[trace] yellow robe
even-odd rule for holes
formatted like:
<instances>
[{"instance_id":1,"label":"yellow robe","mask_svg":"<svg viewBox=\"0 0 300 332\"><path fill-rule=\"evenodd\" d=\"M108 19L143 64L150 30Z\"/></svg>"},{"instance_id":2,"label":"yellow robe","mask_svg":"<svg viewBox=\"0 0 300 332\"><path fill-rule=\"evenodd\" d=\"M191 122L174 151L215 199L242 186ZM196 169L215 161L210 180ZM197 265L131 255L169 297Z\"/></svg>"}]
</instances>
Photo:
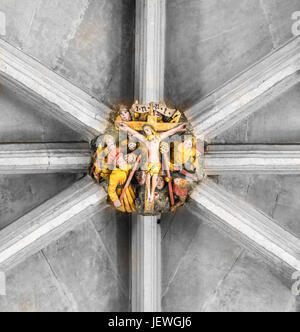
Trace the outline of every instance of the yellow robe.
<instances>
[{"instance_id":1,"label":"yellow robe","mask_svg":"<svg viewBox=\"0 0 300 332\"><path fill-rule=\"evenodd\" d=\"M126 182L129 175L130 170L126 171L125 170L115 169L111 174L109 180L108 194L111 201L114 203L118 201L121 195ZM124 198L122 202L121 201L122 205L118 210L122 212L127 212L129 213L136 212L135 205L135 201L136 197L134 189L132 185L130 184L126 191Z\"/></svg>"},{"instance_id":2,"label":"yellow robe","mask_svg":"<svg viewBox=\"0 0 300 332\"><path fill-rule=\"evenodd\" d=\"M174 157L174 166L180 167L181 166L188 162L191 162L194 166L196 169L199 165L199 162L197 157L196 150L195 148L190 148L188 149L184 148L183 142L175 148Z\"/></svg>"}]
</instances>

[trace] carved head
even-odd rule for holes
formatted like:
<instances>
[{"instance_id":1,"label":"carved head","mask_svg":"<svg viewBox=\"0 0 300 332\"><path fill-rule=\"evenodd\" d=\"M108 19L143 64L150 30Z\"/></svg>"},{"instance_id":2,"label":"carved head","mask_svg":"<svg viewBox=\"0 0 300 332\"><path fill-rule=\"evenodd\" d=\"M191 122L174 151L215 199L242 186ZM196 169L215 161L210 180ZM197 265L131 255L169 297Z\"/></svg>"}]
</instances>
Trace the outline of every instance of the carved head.
<instances>
[{"instance_id":1,"label":"carved head","mask_svg":"<svg viewBox=\"0 0 300 332\"><path fill-rule=\"evenodd\" d=\"M154 115L157 119L161 120L163 117L163 116L160 112L156 111L154 111Z\"/></svg>"},{"instance_id":2,"label":"carved head","mask_svg":"<svg viewBox=\"0 0 300 332\"><path fill-rule=\"evenodd\" d=\"M137 143L135 142L129 142L128 144L128 148L131 152L132 151L136 150L137 146Z\"/></svg>"},{"instance_id":3,"label":"carved head","mask_svg":"<svg viewBox=\"0 0 300 332\"><path fill-rule=\"evenodd\" d=\"M133 153L125 155L125 159L124 157L125 161L126 161L130 164L134 164L136 162L137 158L137 156Z\"/></svg>"},{"instance_id":4,"label":"carved head","mask_svg":"<svg viewBox=\"0 0 300 332\"><path fill-rule=\"evenodd\" d=\"M139 170L135 172L135 176L137 183L141 186L145 185L146 179L146 175L144 171L140 170Z\"/></svg>"},{"instance_id":5,"label":"carved head","mask_svg":"<svg viewBox=\"0 0 300 332\"><path fill-rule=\"evenodd\" d=\"M184 179L180 178L175 178L174 181L174 185L179 188L182 189L187 189L189 185L188 181Z\"/></svg>"},{"instance_id":6,"label":"carved head","mask_svg":"<svg viewBox=\"0 0 300 332\"><path fill-rule=\"evenodd\" d=\"M120 116L122 120L122 121L127 122L132 121L131 113L130 112L126 106L121 106L120 109L119 114L120 112Z\"/></svg>"},{"instance_id":7,"label":"carved head","mask_svg":"<svg viewBox=\"0 0 300 332\"><path fill-rule=\"evenodd\" d=\"M104 142L110 152L111 151L115 149L116 149L116 143L114 137L110 135L105 135L104 140Z\"/></svg>"},{"instance_id":8,"label":"carved head","mask_svg":"<svg viewBox=\"0 0 300 332\"><path fill-rule=\"evenodd\" d=\"M154 135L156 134L155 129L150 125L147 124L143 126L143 129L146 135L146 136L150 137L148 136Z\"/></svg>"},{"instance_id":9,"label":"carved head","mask_svg":"<svg viewBox=\"0 0 300 332\"><path fill-rule=\"evenodd\" d=\"M116 158L116 163L121 170L126 170L128 165L127 162L124 157L122 153L119 153Z\"/></svg>"},{"instance_id":10,"label":"carved head","mask_svg":"<svg viewBox=\"0 0 300 332\"><path fill-rule=\"evenodd\" d=\"M161 177L158 177L157 184L157 188L158 190L162 190L165 186L165 182L163 177L159 176Z\"/></svg>"}]
</instances>

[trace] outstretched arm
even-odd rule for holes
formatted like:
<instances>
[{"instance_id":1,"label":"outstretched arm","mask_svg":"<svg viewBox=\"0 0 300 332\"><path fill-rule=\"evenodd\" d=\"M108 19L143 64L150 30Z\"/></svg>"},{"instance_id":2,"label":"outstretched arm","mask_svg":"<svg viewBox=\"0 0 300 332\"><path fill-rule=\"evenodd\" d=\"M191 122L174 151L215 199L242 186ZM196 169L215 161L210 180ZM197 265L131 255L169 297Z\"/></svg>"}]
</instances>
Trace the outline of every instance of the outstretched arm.
<instances>
[{"instance_id":1,"label":"outstretched arm","mask_svg":"<svg viewBox=\"0 0 300 332\"><path fill-rule=\"evenodd\" d=\"M180 132L182 132L186 131L186 125L184 124L182 125L181 125L175 128L161 134L160 135L161 140L163 140Z\"/></svg>"},{"instance_id":2,"label":"outstretched arm","mask_svg":"<svg viewBox=\"0 0 300 332\"><path fill-rule=\"evenodd\" d=\"M127 132L140 141L144 142L145 141L145 137L141 134L136 131L125 124L124 123L120 123L119 126L120 130Z\"/></svg>"}]
</instances>

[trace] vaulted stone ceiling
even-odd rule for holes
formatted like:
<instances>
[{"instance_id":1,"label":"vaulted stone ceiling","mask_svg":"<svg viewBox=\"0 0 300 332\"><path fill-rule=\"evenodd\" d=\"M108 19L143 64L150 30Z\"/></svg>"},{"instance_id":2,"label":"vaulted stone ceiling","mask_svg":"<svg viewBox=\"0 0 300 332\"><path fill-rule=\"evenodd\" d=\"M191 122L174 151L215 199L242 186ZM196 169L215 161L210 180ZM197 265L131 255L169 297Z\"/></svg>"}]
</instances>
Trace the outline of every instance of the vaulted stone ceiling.
<instances>
[{"instance_id":1,"label":"vaulted stone ceiling","mask_svg":"<svg viewBox=\"0 0 300 332\"><path fill-rule=\"evenodd\" d=\"M7 25L7 34L1 38L31 56L101 101L105 101L108 105L133 100L133 74L132 65L134 14L134 1L82 1L66 0L62 1L32 0L12 1L0 1L0 10L6 13ZM11 271L7 278L7 297L0 297L0 311L129 311L128 293L129 239L128 221L115 215L114 211L108 209L93 216L82 226L19 265ZM0 111L1 115L0 128L1 142L12 143L25 142L30 143L47 142L78 142L85 141L84 137L74 132L45 112L41 112L40 105L34 103L14 89L1 84L0 95ZM63 190L82 177L81 174L42 174L38 175L1 175L0 180L0 228L6 226Z\"/></svg>"},{"instance_id":2,"label":"vaulted stone ceiling","mask_svg":"<svg viewBox=\"0 0 300 332\"><path fill-rule=\"evenodd\" d=\"M291 30L291 14L299 8L299 1L193 1L176 0L168 2L168 23L167 34L169 42L166 63L166 99L188 108L215 90L289 41L293 36ZM165 270L163 282L163 303L165 310L196 310L237 311L294 310L296 305L290 297L290 291L284 284L283 279L267 268L260 258L244 250L220 231L219 227L213 228L204 216L200 223L197 218L190 216L189 222L184 222L187 212L182 211L167 222L163 244L164 262ZM257 112L212 140L212 144L291 144L300 143L298 102L299 94L299 84L297 84L267 102L261 104ZM275 219L281 226L299 237L299 176L230 174L217 176L214 180L225 188Z\"/></svg>"},{"instance_id":3,"label":"vaulted stone ceiling","mask_svg":"<svg viewBox=\"0 0 300 332\"><path fill-rule=\"evenodd\" d=\"M257 62L274 50L280 47L293 37L291 29L292 24L291 15L299 6L299 0L282 1L278 0L243 0L239 1L233 0L220 1L216 0L209 1L203 0L175 0L167 2L167 17L168 21L167 32L168 43L166 65L166 99L185 108L194 104L200 99L219 87Z\"/></svg>"},{"instance_id":4,"label":"vaulted stone ceiling","mask_svg":"<svg viewBox=\"0 0 300 332\"><path fill-rule=\"evenodd\" d=\"M43 64L52 69L99 100L103 100L110 105L122 100L131 100L133 93L133 59L132 55L134 26L134 2L130 0L119 1L77 0L73 1L69 0L60 1L56 0L41 0L7 1L0 2L0 9L7 13L8 28L5 40L37 59Z\"/></svg>"},{"instance_id":5,"label":"vaulted stone ceiling","mask_svg":"<svg viewBox=\"0 0 300 332\"><path fill-rule=\"evenodd\" d=\"M1 38L36 59L98 100L110 106L120 102L133 102L134 0L0 0L0 10L7 15L7 35ZM216 89L272 52L291 39L291 13L299 9L299 0L225 0L167 0L167 23L166 100L185 110ZM283 277L267 266L263 260L223 233L218 227L214 228L205 216L200 219L182 208L175 216L166 217L163 224L163 309L167 311L193 311L206 310L229 311L243 310L274 311L295 310L295 304ZM85 223L12 270L8 276L8 296L0 299L0 311L129 311L128 276L128 251L129 223L108 208L92 217ZM299 177L276 175L220 175L215 181L272 217L281 225L299 237ZM299 143L299 116L298 112L299 84L262 106L259 112L213 140L214 144L237 144ZM65 141L82 142L84 138L57 121L12 89L1 84L0 89L0 142L50 142ZM0 228L4 227L75 182L82 175L49 175L0 176Z\"/></svg>"}]
</instances>

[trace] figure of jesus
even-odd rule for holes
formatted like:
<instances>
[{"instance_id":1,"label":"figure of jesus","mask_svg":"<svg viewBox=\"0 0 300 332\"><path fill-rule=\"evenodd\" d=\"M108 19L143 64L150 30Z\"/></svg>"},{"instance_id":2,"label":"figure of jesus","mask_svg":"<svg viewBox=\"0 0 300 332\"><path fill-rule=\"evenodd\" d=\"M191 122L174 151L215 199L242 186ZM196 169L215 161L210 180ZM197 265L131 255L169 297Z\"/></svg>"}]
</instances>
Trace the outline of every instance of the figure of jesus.
<instances>
[{"instance_id":1,"label":"figure of jesus","mask_svg":"<svg viewBox=\"0 0 300 332\"><path fill-rule=\"evenodd\" d=\"M162 133L161 134L157 134L154 128L149 124L144 124L143 129L146 137L138 132L132 129L127 125L121 122L119 125L120 130L127 132L140 141L144 143L147 148L148 152L148 162L146 172L146 181L148 197L148 200L151 204L154 200L155 192L157 185L159 173L161 169L160 154L160 144L163 140L180 132L184 132L186 129L186 125L181 125L176 128L170 130ZM152 188L151 185L151 178L152 180Z\"/></svg>"}]
</instances>

